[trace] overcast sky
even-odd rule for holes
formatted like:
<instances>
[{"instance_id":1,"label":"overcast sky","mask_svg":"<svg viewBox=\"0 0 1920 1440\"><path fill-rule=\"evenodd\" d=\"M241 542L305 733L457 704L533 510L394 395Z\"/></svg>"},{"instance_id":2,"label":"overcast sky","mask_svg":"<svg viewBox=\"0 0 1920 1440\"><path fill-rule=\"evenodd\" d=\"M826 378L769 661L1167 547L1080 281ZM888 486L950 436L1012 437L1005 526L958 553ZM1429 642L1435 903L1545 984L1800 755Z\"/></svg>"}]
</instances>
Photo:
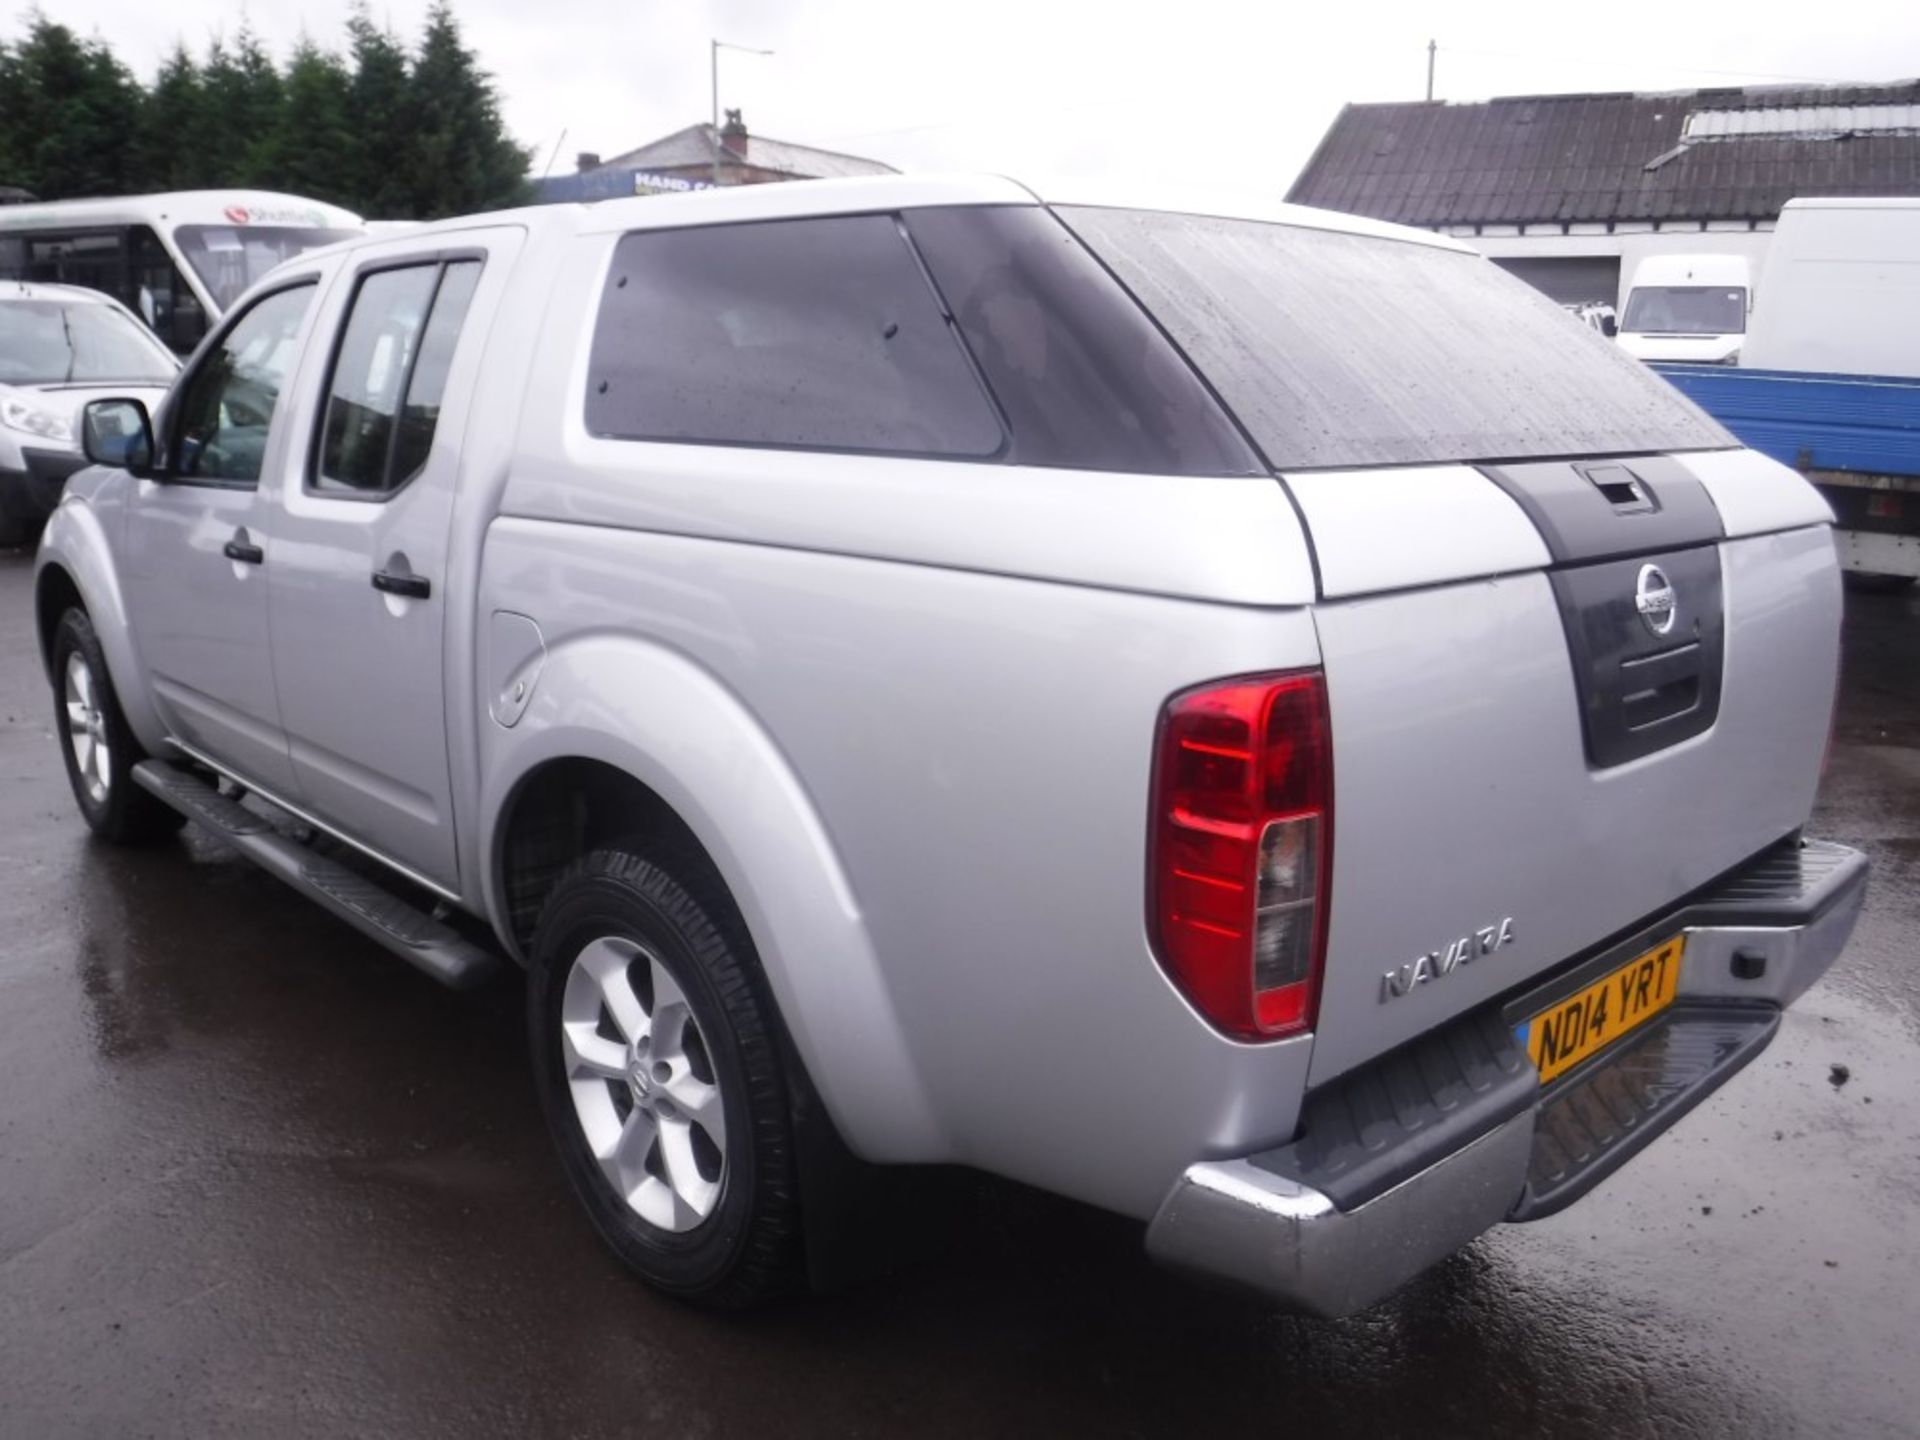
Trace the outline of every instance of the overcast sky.
<instances>
[{"instance_id":1,"label":"overcast sky","mask_svg":"<svg viewBox=\"0 0 1920 1440\"><path fill-rule=\"evenodd\" d=\"M1920 75L1920 5L1911 0L1827 0L1823 4L1718 6L1642 0L1580 6L1503 0L1449 6L1384 0L1302 7L1266 0L1075 4L1038 0L646 0L618 5L602 0L455 0L467 42L497 79L509 129L534 151L538 174L558 147L557 174L583 149L613 155L709 115L708 37L776 51L771 57L721 53L721 105L742 108L752 131L879 158L902 168L984 169L1038 182L1142 174L1222 190L1282 194L1344 101L1420 98L1429 36L1439 39L1437 96L1452 99L1563 91L1680 88L1787 80L1888 80ZM79 30L100 34L145 79L177 38L196 50L246 19L281 58L303 30L325 45L342 42L346 0L55 0L48 12ZM409 40L417 34L429 0L384 0L373 12Z\"/></svg>"}]
</instances>

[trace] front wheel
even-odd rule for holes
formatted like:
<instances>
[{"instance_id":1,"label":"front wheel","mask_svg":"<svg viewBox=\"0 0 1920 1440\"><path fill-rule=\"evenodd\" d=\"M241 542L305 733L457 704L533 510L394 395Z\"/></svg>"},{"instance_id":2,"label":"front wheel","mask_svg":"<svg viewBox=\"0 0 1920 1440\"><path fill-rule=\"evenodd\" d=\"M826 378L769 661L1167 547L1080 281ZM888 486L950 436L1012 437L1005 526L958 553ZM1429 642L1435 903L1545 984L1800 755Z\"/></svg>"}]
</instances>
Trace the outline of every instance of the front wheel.
<instances>
[{"instance_id":1,"label":"front wheel","mask_svg":"<svg viewBox=\"0 0 1920 1440\"><path fill-rule=\"evenodd\" d=\"M675 1296L721 1307L745 1306L793 1287L801 1270L795 1164L783 1070L752 950L723 895L631 852L608 850L591 853L561 876L544 908L532 945L529 1018L536 1088L569 1179L604 1241L645 1280Z\"/></svg>"},{"instance_id":2,"label":"front wheel","mask_svg":"<svg viewBox=\"0 0 1920 1440\"><path fill-rule=\"evenodd\" d=\"M127 844L147 842L175 833L185 821L183 816L133 782L131 770L144 756L119 707L100 642L85 611L75 607L65 611L55 629L52 652L55 722L71 787L84 820L95 833L110 841Z\"/></svg>"}]
</instances>

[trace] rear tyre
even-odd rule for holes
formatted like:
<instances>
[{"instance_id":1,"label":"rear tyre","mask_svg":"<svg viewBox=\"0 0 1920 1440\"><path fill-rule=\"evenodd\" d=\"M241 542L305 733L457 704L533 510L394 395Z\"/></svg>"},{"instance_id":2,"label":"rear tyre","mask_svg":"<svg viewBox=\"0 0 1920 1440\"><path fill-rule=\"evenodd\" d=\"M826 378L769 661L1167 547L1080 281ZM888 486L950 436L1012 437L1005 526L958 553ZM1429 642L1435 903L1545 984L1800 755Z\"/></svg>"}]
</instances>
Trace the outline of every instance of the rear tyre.
<instances>
[{"instance_id":1,"label":"rear tyre","mask_svg":"<svg viewBox=\"0 0 1920 1440\"><path fill-rule=\"evenodd\" d=\"M721 1308L744 1307L796 1287L803 1273L795 1156L784 1073L756 963L724 894L632 852L593 851L564 872L546 903L532 943L528 1025L537 1093L569 1180L603 1240L650 1284L677 1297Z\"/></svg>"},{"instance_id":2,"label":"rear tyre","mask_svg":"<svg viewBox=\"0 0 1920 1440\"><path fill-rule=\"evenodd\" d=\"M132 767L145 757L118 704L102 649L87 614L76 606L65 611L55 629L52 650L52 675L56 728L70 784L84 820L98 836L119 844L149 843L175 833L184 823L184 816L139 787L132 779Z\"/></svg>"}]
</instances>

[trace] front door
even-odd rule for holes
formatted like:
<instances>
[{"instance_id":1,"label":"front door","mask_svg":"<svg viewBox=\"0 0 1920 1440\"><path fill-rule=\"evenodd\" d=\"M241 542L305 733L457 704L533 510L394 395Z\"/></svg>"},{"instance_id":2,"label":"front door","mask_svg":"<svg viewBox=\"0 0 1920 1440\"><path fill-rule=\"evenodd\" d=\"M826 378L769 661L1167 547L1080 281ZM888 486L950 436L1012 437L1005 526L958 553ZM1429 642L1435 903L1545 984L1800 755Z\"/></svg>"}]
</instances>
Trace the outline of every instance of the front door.
<instances>
[{"instance_id":1,"label":"front door","mask_svg":"<svg viewBox=\"0 0 1920 1440\"><path fill-rule=\"evenodd\" d=\"M312 282L272 292L243 312L182 383L166 416L157 478L140 481L125 521L123 575L132 630L151 680L156 705L171 734L235 773L271 791L292 792L293 778L270 658L267 577L278 554L270 496L260 494L261 477L285 462L286 426L279 404L315 292Z\"/></svg>"},{"instance_id":2,"label":"front door","mask_svg":"<svg viewBox=\"0 0 1920 1440\"><path fill-rule=\"evenodd\" d=\"M458 872L445 713L445 617L451 600L447 558L460 443L487 319L515 233L474 232L455 250L380 246L337 286L323 322L334 330L331 367L323 382L317 434L301 447L308 457L302 475L288 478L284 505L285 561L270 573L270 624L292 760L303 803L315 816L442 889L458 891Z\"/></svg>"}]
</instances>

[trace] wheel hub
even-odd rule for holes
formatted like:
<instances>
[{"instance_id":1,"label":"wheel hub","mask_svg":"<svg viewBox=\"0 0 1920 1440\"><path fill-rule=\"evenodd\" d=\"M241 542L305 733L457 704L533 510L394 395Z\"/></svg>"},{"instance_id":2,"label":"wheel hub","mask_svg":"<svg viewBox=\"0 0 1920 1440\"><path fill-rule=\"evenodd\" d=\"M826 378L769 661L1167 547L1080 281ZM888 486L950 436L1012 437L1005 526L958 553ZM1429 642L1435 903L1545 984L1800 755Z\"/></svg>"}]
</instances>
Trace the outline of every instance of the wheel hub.
<instances>
[{"instance_id":1,"label":"wheel hub","mask_svg":"<svg viewBox=\"0 0 1920 1440\"><path fill-rule=\"evenodd\" d=\"M573 961L562 996L561 1047L570 1095L581 1133L606 1180L639 1217L664 1230L683 1233L706 1221L719 1201L727 1164L727 1132L724 1101L704 1036L683 989L657 954L621 936L589 942Z\"/></svg>"},{"instance_id":2,"label":"wheel hub","mask_svg":"<svg viewBox=\"0 0 1920 1440\"><path fill-rule=\"evenodd\" d=\"M649 1065L644 1056L636 1056L630 1060L628 1068L628 1085L635 1103L644 1107L651 1105L653 1096L653 1082L649 1073Z\"/></svg>"},{"instance_id":3,"label":"wheel hub","mask_svg":"<svg viewBox=\"0 0 1920 1440\"><path fill-rule=\"evenodd\" d=\"M97 805L105 802L111 782L111 753L99 683L83 653L75 651L68 655L65 670L63 704L66 723L67 743L79 785L90 802Z\"/></svg>"}]
</instances>

